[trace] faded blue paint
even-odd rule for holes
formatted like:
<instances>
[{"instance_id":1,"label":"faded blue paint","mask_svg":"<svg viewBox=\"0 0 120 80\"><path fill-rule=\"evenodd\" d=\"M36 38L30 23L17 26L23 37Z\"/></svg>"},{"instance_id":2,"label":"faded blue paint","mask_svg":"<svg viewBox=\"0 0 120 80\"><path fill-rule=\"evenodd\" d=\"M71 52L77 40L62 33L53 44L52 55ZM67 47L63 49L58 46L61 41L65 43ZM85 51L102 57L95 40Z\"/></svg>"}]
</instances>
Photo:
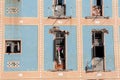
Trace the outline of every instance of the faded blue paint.
<instances>
[{"instance_id":1,"label":"faded blue paint","mask_svg":"<svg viewBox=\"0 0 120 80\"><path fill-rule=\"evenodd\" d=\"M52 15L53 15L52 8L52 2L53 4L52 0L44 0L44 17L48 17Z\"/></svg>"},{"instance_id":2,"label":"faded blue paint","mask_svg":"<svg viewBox=\"0 0 120 80\"><path fill-rule=\"evenodd\" d=\"M69 16L76 17L76 0L66 0L66 16ZM53 3L53 0L44 0L44 17L48 17L53 15L52 7Z\"/></svg>"},{"instance_id":3,"label":"faded blue paint","mask_svg":"<svg viewBox=\"0 0 120 80\"><path fill-rule=\"evenodd\" d=\"M112 17L112 0L103 0L104 10L104 16L107 17L105 16Z\"/></svg>"},{"instance_id":4,"label":"faded blue paint","mask_svg":"<svg viewBox=\"0 0 120 80\"><path fill-rule=\"evenodd\" d=\"M11 0L5 0L5 11L4 9L5 13L5 16L10 17L37 17L37 13L39 12L37 12L38 8L37 9L38 5L37 0L20 0L20 2L15 3ZM19 13L15 14L8 14L7 12L7 8L9 8L10 7L17 7L19 9Z\"/></svg>"},{"instance_id":5,"label":"faded blue paint","mask_svg":"<svg viewBox=\"0 0 120 80\"><path fill-rule=\"evenodd\" d=\"M66 52L67 56L67 69L77 70L77 52L76 48L77 50L77 45L76 40L77 42L76 37L76 27L74 26L61 26L59 27L61 30L65 30L70 32L70 33L67 37L67 44L66 42L67 46L67 54ZM50 31L48 30L52 28L52 26L45 26L44 31L44 70L53 70L54 69L53 60L53 37L54 39L53 35L48 33Z\"/></svg>"},{"instance_id":6,"label":"faded blue paint","mask_svg":"<svg viewBox=\"0 0 120 80\"><path fill-rule=\"evenodd\" d=\"M45 26L44 31L44 70L48 70L53 69L53 35L51 34L49 34L49 29L52 27L48 26Z\"/></svg>"},{"instance_id":7,"label":"faded blue paint","mask_svg":"<svg viewBox=\"0 0 120 80\"><path fill-rule=\"evenodd\" d=\"M91 15L92 11L91 13L92 8L91 10L90 0L82 0L82 17L91 16ZM104 12L103 16L108 17L106 16L111 17L112 17L112 0L103 0L103 7L104 5L103 9L104 11L103 14ZM97 0L93 0L92 3L92 5L95 5L96 1Z\"/></svg>"},{"instance_id":8,"label":"faded blue paint","mask_svg":"<svg viewBox=\"0 0 120 80\"><path fill-rule=\"evenodd\" d=\"M12 40L18 39L16 40L21 40L22 44L22 53L16 54L5 54L4 57L4 71L37 71L38 69L38 27L36 26L28 26L30 25L25 26L21 25L23 26L16 26L10 25L6 25L5 28L5 39L10 40L14 39ZM9 61L19 61L20 63L20 67L16 68L8 68L7 66L7 62Z\"/></svg>"},{"instance_id":9,"label":"faded blue paint","mask_svg":"<svg viewBox=\"0 0 120 80\"><path fill-rule=\"evenodd\" d=\"M82 17L90 16L91 14L91 13L90 10L91 12L90 6L91 8L90 4L90 0L82 0Z\"/></svg>"},{"instance_id":10,"label":"faded blue paint","mask_svg":"<svg viewBox=\"0 0 120 80\"><path fill-rule=\"evenodd\" d=\"M93 58L91 56L92 52L91 54L92 40L92 36L91 31L94 29L104 29L104 28L108 30L109 33L107 34L105 34L105 55L106 63L105 61L106 65L106 70L115 70L114 57L114 50L113 35L113 27L111 26L83 26L83 58L84 70L87 63L88 62L86 61L91 62L91 58ZM91 64L90 62L89 67Z\"/></svg>"},{"instance_id":11,"label":"faded blue paint","mask_svg":"<svg viewBox=\"0 0 120 80\"><path fill-rule=\"evenodd\" d=\"M66 16L69 16L76 17L76 0L66 0Z\"/></svg>"}]
</instances>

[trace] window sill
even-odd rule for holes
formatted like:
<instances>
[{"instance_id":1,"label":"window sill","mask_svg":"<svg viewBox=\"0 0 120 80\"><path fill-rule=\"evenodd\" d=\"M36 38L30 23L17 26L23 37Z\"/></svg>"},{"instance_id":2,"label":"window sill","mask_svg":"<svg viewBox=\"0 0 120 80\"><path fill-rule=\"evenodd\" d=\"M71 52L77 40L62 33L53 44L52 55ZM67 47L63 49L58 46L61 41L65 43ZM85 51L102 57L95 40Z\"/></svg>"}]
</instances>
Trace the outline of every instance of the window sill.
<instances>
[{"instance_id":1,"label":"window sill","mask_svg":"<svg viewBox=\"0 0 120 80\"><path fill-rule=\"evenodd\" d=\"M61 17L57 16L49 16L48 19L71 19L73 17L69 16L59 16Z\"/></svg>"},{"instance_id":2,"label":"window sill","mask_svg":"<svg viewBox=\"0 0 120 80\"><path fill-rule=\"evenodd\" d=\"M49 70L47 71L54 72L63 72L74 71L71 69L67 70Z\"/></svg>"},{"instance_id":3,"label":"window sill","mask_svg":"<svg viewBox=\"0 0 120 80\"><path fill-rule=\"evenodd\" d=\"M85 19L109 19L109 17L101 16L86 16Z\"/></svg>"},{"instance_id":4,"label":"window sill","mask_svg":"<svg viewBox=\"0 0 120 80\"><path fill-rule=\"evenodd\" d=\"M6 53L4 54L12 55L19 54L23 54L21 52L19 53Z\"/></svg>"},{"instance_id":5,"label":"window sill","mask_svg":"<svg viewBox=\"0 0 120 80\"><path fill-rule=\"evenodd\" d=\"M111 70L103 70L95 71L89 70L91 71L86 71L86 73L90 73L99 72L111 72Z\"/></svg>"}]
</instances>

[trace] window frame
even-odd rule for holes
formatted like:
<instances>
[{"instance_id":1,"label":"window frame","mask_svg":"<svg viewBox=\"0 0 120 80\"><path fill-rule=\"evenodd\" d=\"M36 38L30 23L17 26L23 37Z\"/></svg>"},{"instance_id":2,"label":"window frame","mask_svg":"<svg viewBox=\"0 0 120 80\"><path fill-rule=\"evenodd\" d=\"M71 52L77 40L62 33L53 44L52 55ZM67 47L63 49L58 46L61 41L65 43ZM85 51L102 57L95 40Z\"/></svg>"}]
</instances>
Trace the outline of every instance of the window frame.
<instances>
[{"instance_id":1,"label":"window frame","mask_svg":"<svg viewBox=\"0 0 120 80\"><path fill-rule=\"evenodd\" d=\"M105 34L104 36L105 32L103 30L102 32L102 28L101 30L92 31L92 49L95 49L93 48L98 46L94 45L95 42L94 42L96 35L97 34L101 34L102 43L103 49L104 47L103 51L104 49L103 53L104 51L103 57L98 56L100 57L95 56L93 55L98 55L92 51L92 65L94 65L94 60L95 58L99 58L103 59L103 71L107 70L105 69L106 65L105 60L105 53L106 55L105 50L105 44L104 40ZM100 46L101 46L101 45L97 45ZM93 41L93 39L94 39L94 40ZM93 69L93 71L94 71L94 70ZM101 70L100 69L100 71L101 71Z\"/></svg>"},{"instance_id":2,"label":"window frame","mask_svg":"<svg viewBox=\"0 0 120 80\"><path fill-rule=\"evenodd\" d=\"M5 49L3 50L5 50L5 54L21 54L22 52L22 40L18 39L6 39L5 42ZM6 51L7 50L7 46L6 45L7 41L20 41L20 52L15 52L17 53L13 52L9 53Z\"/></svg>"},{"instance_id":3,"label":"window frame","mask_svg":"<svg viewBox=\"0 0 120 80\"><path fill-rule=\"evenodd\" d=\"M66 35L69 35L69 32L65 30L61 30L58 26L54 26L54 27L52 27L51 29L49 29L49 33L52 34L55 37L53 38L53 68L55 69L53 71L66 71L67 70L67 52L66 51L67 51L67 42L66 42L67 36ZM60 68L62 68L62 69L59 69L59 67L57 68L57 60L55 58L57 57L55 56L56 55L57 48L58 46L56 45L56 40L59 40L60 38L64 40L64 46L63 47L64 49L63 50L64 50L64 60L63 61L65 62L63 63L64 65L62 66L62 65L58 65L58 66L61 66ZM59 36L58 34L61 34L62 33L62 35ZM59 33L57 34L57 32ZM63 68L65 68L63 69Z\"/></svg>"}]
</instances>

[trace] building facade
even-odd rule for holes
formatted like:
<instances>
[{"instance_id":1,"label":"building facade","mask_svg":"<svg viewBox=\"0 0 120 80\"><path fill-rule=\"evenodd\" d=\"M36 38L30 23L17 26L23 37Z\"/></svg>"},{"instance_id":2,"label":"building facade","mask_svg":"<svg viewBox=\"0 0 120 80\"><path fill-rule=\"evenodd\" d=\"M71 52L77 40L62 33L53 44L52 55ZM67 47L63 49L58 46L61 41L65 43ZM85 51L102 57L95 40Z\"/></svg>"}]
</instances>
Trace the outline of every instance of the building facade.
<instances>
[{"instance_id":1,"label":"building facade","mask_svg":"<svg viewBox=\"0 0 120 80\"><path fill-rule=\"evenodd\" d=\"M120 7L120 0L0 0L0 80L120 80L120 45L119 47L120 39Z\"/></svg>"}]
</instances>

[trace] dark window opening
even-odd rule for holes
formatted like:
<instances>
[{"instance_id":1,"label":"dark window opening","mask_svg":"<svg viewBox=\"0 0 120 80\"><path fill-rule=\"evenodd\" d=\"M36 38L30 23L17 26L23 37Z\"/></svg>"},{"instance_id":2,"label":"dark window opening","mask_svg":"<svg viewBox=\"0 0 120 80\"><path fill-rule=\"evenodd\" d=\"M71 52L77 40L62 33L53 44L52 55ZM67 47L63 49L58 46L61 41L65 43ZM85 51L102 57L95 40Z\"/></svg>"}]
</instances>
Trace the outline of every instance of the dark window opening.
<instances>
[{"instance_id":1,"label":"dark window opening","mask_svg":"<svg viewBox=\"0 0 120 80\"><path fill-rule=\"evenodd\" d=\"M97 6L102 6L102 0L97 0Z\"/></svg>"},{"instance_id":2,"label":"dark window opening","mask_svg":"<svg viewBox=\"0 0 120 80\"><path fill-rule=\"evenodd\" d=\"M93 46L92 50L93 54L93 58L96 57L103 58L104 56L104 33L101 31L96 31L92 32L92 42Z\"/></svg>"},{"instance_id":3,"label":"dark window opening","mask_svg":"<svg viewBox=\"0 0 120 80\"><path fill-rule=\"evenodd\" d=\"M58 0L58 5L63 5L64 4L64 0Z\"/></svg>"},{"instance_id":4,"label":"dark window opening","mask_svg":"<svg viewBox=\"0 0 120 80\"><path fill-rule=\"evenodd\" d=\"M93 33L92 36L92 44L95 46L103 46L104 36L103 37L103 32L100 31L100 32Z\"/></svg>"},{"instance_id":5,"label":"dark window opening","mask_svg":"<svg viewBox=\"0 0 120 80\"><path fill-rule=\"evenodd\" d=\"M55 40L55 44L59 46L64 46L65 45L65 41L64 38L62 39L57 39Z\"/></svg>"},{"instance_id":6,"label":"dark window opening","mask_svg":"<svg viewBox=\"0 0 120 80\"><path fill-rule=\"evenodd\" d=\"M54 59L56 63L55 65L55 69L58 70L65 70L65 43L64 45L65 42L64 41L66 40L58 39L54 41L56 42L54 44L55 50L55 55L54 53L55 58L54 56L55 59Z\"/></svg>"},{"instance_id":7,"label":"dark window opening","mask_svg":"<svg viewBox=\"0 0 120 80\"><path fill-rule=\"evenodd\" d=\"M55 41L54 45L55 49L55 54L54 54L56 59L54 60L56 61L55 68L57 70L65 70L65 62L66 64L65 59L65 36L64 32L56 32L55 40L53 41Z\"/></svg>"},{"instance_id":8,"label":"dark window opening","mask_svg":"<svg viewBox=\"0 0 120 80\"><path fill-rule=\"evenodd\" d=\"M68 32L60 30L59 28L53 27L52 30L51 28L49 32L55 35L53 36L55 37L53 41L54 41L53 48L54 46L54 59L55 65L54 63L55 70L65 70L66 68L66 50L65 52L66 48L66 42L65 44L66 40L66 36L64 35L68 34Z\"/></svg>"},{"instance_id":9,"label":"dark window opening","mask_svg":"<svg viewBox=\"0 0 120 80\"><path fill-rule=\"evenodd\" d=\"M61 16L65 16L66 11L66 7L64 3L64 0L54 0L54 6L55 4L54 9L54 16L56 16L60 17Z\"/></svg>"},{"instance_id":10,"label":"dark window opening","mask_svg":"<svg viewBox=\"0 0 120 80\"><path fill-rule=\"evenodd\" d=\"M21 41L19 40L6 40L5 42L6 46L5 44L6 49L6 53L21 53Z\"/></svg>"},{"instance_id":11,"label":"dark window opening","mask_svg":"<svg viewBox=\"0 0 120 80\"><path fill-rule=\"evenodd\" d=\"M104 61L105 57L105 51L104 38L104 34L107 33L108 35L108 30L104 29L99 30L93 29L92 32L92 41L91 56L91 60L89 61L87 61L87 63L85 67L85 71L87 72L100 71L105 71L105 59Z\"/></svg>"},{"instance_id":12,"label":"dark window opening","mask_svg":"<svg viewBox=\"0 0 120 80\"><path fill-rule=\"evenodd\" d=\"M93 51L93 57L92 55L93 58L97 57L100 58L104 58L104 46L97 46L93 47L92 51L93 49L92 53Z\"/></svg>"},{"instance_id":13,"label":"dark window opening","mask_svg":"<svg viewBox=\"0 0 120 80\"><path fill-rule=\"evenodd\" d=\"M64 38L65 36L65 34L60 32L57 32L56 35L57 38Z\"/></svg>"}]
</instances>

